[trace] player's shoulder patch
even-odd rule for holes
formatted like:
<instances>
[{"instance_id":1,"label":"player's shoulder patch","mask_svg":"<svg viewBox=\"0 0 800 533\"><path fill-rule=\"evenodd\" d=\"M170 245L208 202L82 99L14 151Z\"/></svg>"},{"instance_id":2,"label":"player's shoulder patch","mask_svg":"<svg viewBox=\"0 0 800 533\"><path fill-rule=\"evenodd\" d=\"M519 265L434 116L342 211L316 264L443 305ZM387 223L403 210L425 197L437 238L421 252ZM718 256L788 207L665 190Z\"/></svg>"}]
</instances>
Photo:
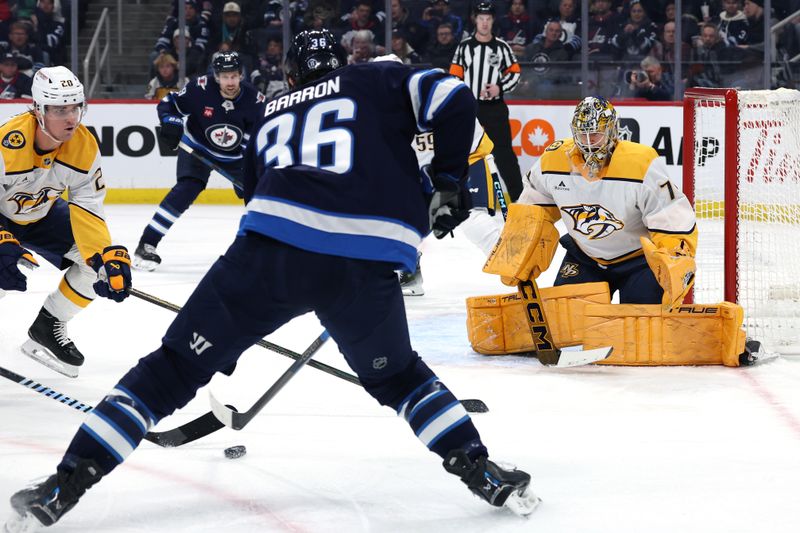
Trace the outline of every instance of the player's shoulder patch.
<instances>
[{"instance_id":1,"label":"player's shoulder patch","mask_svg":"<svg viewBox=\"0 0 800 533\"><path fill-rule=\"evenodd\" d=\"M556 140L548 146L545 150L546 151L555 151L559 149L564 143L564 141L562 140Z\"/></svg>"},{"instance_id":2,"label":"player's shoulder patch","mask_svg":"<svg viewBox=\"0 0 800 533\"><path fill-rule=\"evenodd\" d=\"M266 98L265 94L264 94L260 91L257 92L256 101L257 103L261 103L265 102Z\"/></svg>"},{"instance_id":3,"label":"player's shoulder patch","mask_svg":"<svg viewBox=\"0 0 800 533\"><path fill-rule=\"evenodd\" d=\"M615 178L640 181L644 180L646 173L653 161L659 157L655 149L650 146L630 141L619 141L614 151L606 176L608 178Z\"/></svg>"},{"instance_id":4,"label":"player's shoulder patch","mask_svg":"<svg viewBox=\"0 0 800 533\"><path fill-rule=\"evenodd\" d=\"M206 75L197 78L196 83L201 89L206 90L207 85L208 83L208 79Z\"/></svg>"},{"instance_id":5,"label":"player's shoulder patch","mask_svg":"<svg viewBox=\"0 0 800 533\"><path fill-rule=\"evenodd\" d=\"M10 149L18 149L23 148L26 144L26 140L25 136L22 131L17 129L13 129L5 134L0 142L3 147Z\"/></svg>"}]
</instances>

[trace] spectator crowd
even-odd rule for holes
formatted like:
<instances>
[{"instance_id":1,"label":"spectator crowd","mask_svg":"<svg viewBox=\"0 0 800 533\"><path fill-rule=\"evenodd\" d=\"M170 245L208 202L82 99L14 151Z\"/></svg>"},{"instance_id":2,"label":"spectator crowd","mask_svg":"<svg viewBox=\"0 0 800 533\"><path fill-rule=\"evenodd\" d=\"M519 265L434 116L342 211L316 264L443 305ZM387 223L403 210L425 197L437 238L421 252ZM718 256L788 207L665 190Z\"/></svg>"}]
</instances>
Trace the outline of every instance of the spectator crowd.
<instances>
[{"instance_id":1,"label":"spectator crowd","mask_svg":"<svg viewBox=\"0 0 800 533\"><path fill-rule=\"evenodd\" d=\"M0 0L0 99L13 99L31 96L32 75L41 67L63 64L65 60L67 39L65 19L62 15L62 9L69 9L69 1L59 0Z\"/></svg>"},{"instance_id":2,"label":"spectator crowd","mask_svg":"<svg viewBox=\"0 0 800 533\"><path fill-rule=\"evenodd\" d=\"M764 13L763 0L689 0L682 2L681 35L676 35L675 0L589 0L588 40L581 40L580 0L495 0L494 35L508 43L522 66L524 79L533 87L573 83L584 46L593 69L612 68L617 81L614 96L630 96L657 100L673 98L674 86L748 86L742 67L762 65L765 15L774 23L800 9L800 0L773 0L771 15ZM280 0L185 0L186 33L181 37L178 27L178 0L173 0L173 11L167 20L151 54L153 80L148 89L149 98L180 87L186 81L177 79L177 46L182 37L187 44L186 73L189 79L204 74L215 51L234 50L241 54L247 77L269 96L284 88L281 67L283 26L288 25L291 33L322 27L329 28L347 51L349 63L367 62L380 55L393 53L405 63L448 68L458 43L474 32L474 19L470 14L477 0L392 0L390 17L385 12L385 0L296 0L289 2L288 16ZM783 27L772 39L776 62L800 54L800 16ZM674 80L676 41L683 65L681 80ZM386 42L389 20L391 24L390 42Z\"/></svg>"}]
</instances>

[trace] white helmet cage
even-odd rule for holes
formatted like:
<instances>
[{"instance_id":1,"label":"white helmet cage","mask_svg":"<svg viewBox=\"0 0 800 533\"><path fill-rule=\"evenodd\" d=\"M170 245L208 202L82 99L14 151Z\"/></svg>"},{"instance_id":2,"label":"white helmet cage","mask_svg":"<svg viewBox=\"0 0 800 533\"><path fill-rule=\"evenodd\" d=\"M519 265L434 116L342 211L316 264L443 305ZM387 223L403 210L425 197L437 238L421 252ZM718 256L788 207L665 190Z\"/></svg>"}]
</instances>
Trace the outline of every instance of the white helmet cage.
<instances>
[{"instance_id":1,"label":"white helmet cage","mask_svg":"<svg viewBox=\"0 0 800 533\"><path fill-rule=\"evenodd\" d=\"M81 121L86 111L86 104L83 85L75 75L67 68L62 66L40 68L35 74L32 85L32 94L34 106L40 127L46 132L44 124L44 118L48 106L64 106L77 104L81 106L79 121Z\"/></svg>"}]
</instances>

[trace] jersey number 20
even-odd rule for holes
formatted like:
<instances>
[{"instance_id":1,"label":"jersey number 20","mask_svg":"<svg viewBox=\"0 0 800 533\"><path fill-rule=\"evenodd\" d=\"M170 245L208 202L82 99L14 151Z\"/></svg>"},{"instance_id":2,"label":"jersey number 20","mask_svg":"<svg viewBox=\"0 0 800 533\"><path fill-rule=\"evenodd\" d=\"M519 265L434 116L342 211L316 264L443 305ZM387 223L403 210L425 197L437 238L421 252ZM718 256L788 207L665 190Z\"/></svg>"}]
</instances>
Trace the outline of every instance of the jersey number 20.
<instances>
[{"instance_id":1,"label":"jersey number 20","mask_svg":"<svg viewBox=\"0 0 800 533\"><path fill-rule=\"evenodd\" d=\"M340 174L351 170L353 154L353 134L348 127L336 126L324 128L323 121L331 115L333 124L355 121L356 107L354 100L346 98L339 98L314 104L300 118L294 113L286 112L264 123L259 130L255 141L257 153L261 156L266 167L285 167L297 164L305 165Z\"/></svg>"}]
</instances>

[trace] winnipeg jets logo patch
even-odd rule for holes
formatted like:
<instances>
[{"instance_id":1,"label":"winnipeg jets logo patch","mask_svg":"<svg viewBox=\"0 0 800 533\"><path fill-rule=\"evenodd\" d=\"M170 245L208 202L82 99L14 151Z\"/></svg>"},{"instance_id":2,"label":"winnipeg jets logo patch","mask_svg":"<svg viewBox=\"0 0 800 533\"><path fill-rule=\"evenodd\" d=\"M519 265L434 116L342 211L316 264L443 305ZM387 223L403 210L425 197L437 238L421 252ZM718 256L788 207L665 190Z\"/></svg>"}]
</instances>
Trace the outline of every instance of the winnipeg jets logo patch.
<instances>
[{"instance_id":1,"label":"winnipeg jets logo patch","mask_svg":"<svg viewBox=\"0 0 800 533\"><path fill-rule=\"evenodd\" d=\"M236 149L239 145L243 137L242 131L235 126L228 124L218 124L208 128L205 133L207 138L213 147L223 150L228 151Z\"/></svg>"},{"instance_id":2,"label":"winnipeg jets logo patch","mask_svg":"<svg viewBox=\"0 0 800 533\"><path fill-rule=\"evenodd\" d=\"M560 209L567 213L572 219L574 223L573 229L578 232L589 237L589 239L600 239L608 236L624 227L624 223L613 215L609 210L598 204L579 204L581 205L565 206Z\"/></svg>"}]
</instances>

